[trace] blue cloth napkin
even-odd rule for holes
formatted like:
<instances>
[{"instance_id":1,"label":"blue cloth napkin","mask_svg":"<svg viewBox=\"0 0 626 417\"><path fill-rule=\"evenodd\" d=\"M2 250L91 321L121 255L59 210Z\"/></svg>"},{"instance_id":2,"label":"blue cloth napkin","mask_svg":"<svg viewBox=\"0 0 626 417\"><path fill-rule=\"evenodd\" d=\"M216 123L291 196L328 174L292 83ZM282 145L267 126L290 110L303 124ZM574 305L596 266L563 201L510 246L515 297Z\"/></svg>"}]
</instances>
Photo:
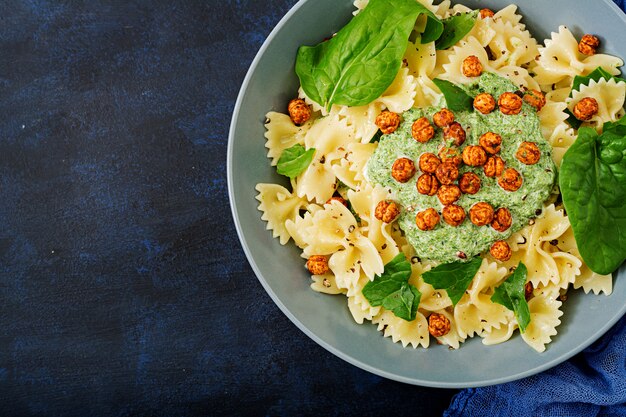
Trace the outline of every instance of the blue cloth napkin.
<instances>
[{"instance_id":1,"label":"blue cloth napkin","mask_svg":"<svg viewBox=\"0 0 626 417\"><path fill-rule=\"evenodd\" d=\"M448 410L444 413L444 417L467 416L514 416L518 417L531 416L585 417L602 416L626 417L626 316L598 341L578 355L566 362L540 374L506 384L473 389L465 389L454 397ZM613 0L621 9L625 11L625 0Z\"/></svg>"}]
</instances>

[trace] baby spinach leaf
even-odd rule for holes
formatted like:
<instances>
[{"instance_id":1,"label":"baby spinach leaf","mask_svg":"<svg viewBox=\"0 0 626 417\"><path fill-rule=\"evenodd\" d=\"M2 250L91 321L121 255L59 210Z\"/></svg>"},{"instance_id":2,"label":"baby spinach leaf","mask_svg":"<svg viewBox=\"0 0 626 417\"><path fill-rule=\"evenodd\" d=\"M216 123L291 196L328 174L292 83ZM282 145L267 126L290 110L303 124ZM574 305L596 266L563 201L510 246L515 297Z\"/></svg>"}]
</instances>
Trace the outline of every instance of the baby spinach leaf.
<instances>
[{"instance_id":1,"label":"baby spinach leaf","mask_svg":"<svg viewBox=\"0 0 626 417\"><path fill-rule=\"evenodd\" d=\"M443 20L443 33L435 43L436 50L442 50L450 48L467 35L474 28L479 11L477 10L472 12L455 15Z\"/></svg>"},{"instance_id":2,"label":"baby spinach leaf","mask_svg":"<svg viewBox=\"0 0 626 417\"><path fill-rule=\"evenodd\" d=\"M425 282L431 285L436 289L445 289L454 306L458 303L469 286L480 267L482 262L481 258L477 257L468 262L455 262L446 264L442 264L424 273L422 277Z\"/></svg>"},{"instance_id":3,"label":"baby spinach leaf","mask_svg":"<svg viewBox=\"0 0 626 417\"><path fill-rule=\"evenodd\" d=\"M626 258L626 129L624 119L616 123L606 124L603 135L598 135L595 129L586 127L579 129L577 139L564 155L559 176L559 183L565 208L572 226L579 251L586 264L595 272L601 274L609 274L618 268Z\"/></svg>"},{"instance_id":4,"label":"baby spinach leaf","mask_svg":"<svg viewBox=\"0 0 626 417\"><path fill-rule=\"evenodd\" d=\"M395 258L385 265L382 275L376 277L364 286L362 292L372 307L379 306L391 311L398 317L408 321L415 320L417 310L421 296L421 293L412 285L408 283L409 278L411 274L411 266L402 253L399 253Z\"/></svg>"},{"instance_id":5,"label":"baby spinach leaf","mask_svg":"<svg viewBox=\"0 0 626 417\"><path fill-rule=\"evenodd\" d=\"M446 80L435 78L433 81L443 94L446 101L446 107L452 111L471 111L473 108L473 98L465 91L453 83Z\"/></svg>"},{"instance_id":6,"label":"baby spinach leaf","mask_svg":"<svg viewBox=\"0 0 626 417\"><path fill-rule=\"evenodd\" d=\"M277 165L277 172L288 177L293 179L306 170L313 158L315 153L315 148L313 148L306 150L304 146L300 144L296 144L290 148L284 150L279 159Z\"/></svg>"},{"instance_id":7,"label":"baby spinach leaf","mask_svg":"<svg viewBox=\"0 0 626 417\"><path fill-rule=\"evenodd\" d=\"M400 68L402 58L406 50L410 34L419 15L426 14L429 20L431 37L438 25L444 26L432 12L415 0L370 0L369 4L331 39L313 47L305 46L299 47L295 68L303 89L307 96L328 109L334 104L353 106L359 106L368 104L383 93L393 81Z\"/></svg>"},{"instance_id":8,"label":"baby spinach leaf","mask_svg":"<svg viewBox=\"0 0 626 417\"><path fill-rule=\"evenodd\" d=\"M524 333L531 319L528 305L525 298L525 286L527 274L527 268L521 261L512 275L496 288L491 298L492 302L500 304L514 312L520 331Z\"/></svg>"}]
</instances>

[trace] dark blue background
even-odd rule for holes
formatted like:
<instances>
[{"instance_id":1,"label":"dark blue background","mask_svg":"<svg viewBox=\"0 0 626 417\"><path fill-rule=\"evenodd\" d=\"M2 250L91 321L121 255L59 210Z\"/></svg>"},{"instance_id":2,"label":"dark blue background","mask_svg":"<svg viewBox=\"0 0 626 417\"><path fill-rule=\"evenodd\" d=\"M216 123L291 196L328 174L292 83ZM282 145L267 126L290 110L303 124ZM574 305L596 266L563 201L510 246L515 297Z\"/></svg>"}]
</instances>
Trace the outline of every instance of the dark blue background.
<instances>
[{"instance_id":1,"label":"dark blue background","mask_svg":"<svg viewBox=\"0 0 626 417\"><path fill-rule=\"evenodd\" d=\"M229 209L225 177L227 132L238 89L254 56L268 33L296 0L150 1L4 0L0 12L0 415L309 415L440 414L455 391L418 388L386 380L357 369L320 348L289 322L266 295L247 263L236 236Z\"/></svg>"}]
</instances>

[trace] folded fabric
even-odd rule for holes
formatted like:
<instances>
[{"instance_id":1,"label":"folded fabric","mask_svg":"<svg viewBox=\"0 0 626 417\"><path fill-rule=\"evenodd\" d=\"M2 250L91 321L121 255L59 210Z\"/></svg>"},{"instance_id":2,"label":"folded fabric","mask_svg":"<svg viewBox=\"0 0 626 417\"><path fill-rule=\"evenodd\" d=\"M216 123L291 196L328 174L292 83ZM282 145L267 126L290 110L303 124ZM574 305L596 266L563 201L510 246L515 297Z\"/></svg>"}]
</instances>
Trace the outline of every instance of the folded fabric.
<instances>
[{"instance_id":1,"label":"folded fabric","mask_svg":"<svg viewBox=\"0 0 626 417\"><path fill-rule=\"evenodd\" d=\"M532 416L586 417L599 416L626 416L626 316L598 341L578 355L566 362L540 374L509 383L481 388L463 390L454 397L448 410L444 413L444 417L465 416L513 416L517 417Z\"/></svg>"}]
</instances>

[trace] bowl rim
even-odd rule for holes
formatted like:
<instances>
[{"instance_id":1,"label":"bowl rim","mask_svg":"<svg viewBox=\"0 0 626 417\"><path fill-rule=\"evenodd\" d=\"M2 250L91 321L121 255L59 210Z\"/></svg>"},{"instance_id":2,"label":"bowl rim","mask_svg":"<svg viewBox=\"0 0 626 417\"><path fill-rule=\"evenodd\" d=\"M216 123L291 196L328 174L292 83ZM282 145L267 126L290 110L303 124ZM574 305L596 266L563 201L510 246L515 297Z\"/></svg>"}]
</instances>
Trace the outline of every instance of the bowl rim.
<instances>
[{"instance_id":1,"label":"bowl rim","mask_svg":"<svg viewBox=\"0 0 626 417\"><path fill-rule=\"evenodd\" d=\"M299 0L279 21L269 34L256 54L247 72L237 96L229 129L227 149L227 182L229 202L233 219L238 237L247 259L257 278L272 300L293 324L316 343L334 355L355 366L374 374L391 380L414 385L436 388L458 389L488 386L514 381L540 373L568 360L588 347L599 339L619 321L626 313L626 302L614 316L590 335L584 343L574 347L562 355L531 369L502 377L460 383L456 382L431 381L426 379L401 376L371 365L355 358L326 342L304 325L283 303L273 290L265 279L251 252L248 242L245 237L238 213L234 189L233 164L236 124L247 91L252 77L262 57L271 43L286 23L302 6L312 0ZM622 22L626 25L626 13L611 0L601 0L621 18Z\"/></svg>"}]
</instances>

